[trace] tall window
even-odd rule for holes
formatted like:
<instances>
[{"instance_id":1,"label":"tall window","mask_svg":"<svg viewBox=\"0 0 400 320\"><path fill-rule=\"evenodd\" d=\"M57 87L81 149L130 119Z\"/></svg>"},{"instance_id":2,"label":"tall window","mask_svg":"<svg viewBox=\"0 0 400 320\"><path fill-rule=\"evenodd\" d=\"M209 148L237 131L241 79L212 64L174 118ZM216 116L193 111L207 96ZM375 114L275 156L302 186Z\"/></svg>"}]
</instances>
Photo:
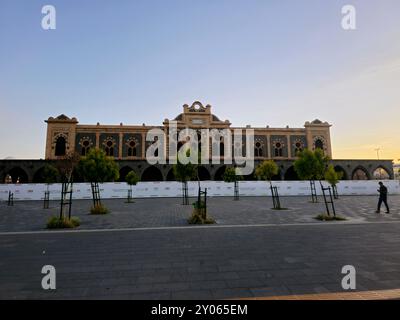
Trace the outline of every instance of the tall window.
<instances>
[{"instance_id":1,"label":"tall window","mask_svg":"<svg viewBox=\"0 0 400 320\"><path fill-rule=\"evenodd\" d=\"M136 157L137 155L137 145L135 141L131 140L130 142L129 140L128 147L128 156L131 157Z\"/></svg>"},{"instance_id":2,"label":"tall window","mask_svg":"<svg viewBox=\"0 0 400 320\"><path fill-rule=\"evenodd\" d=\"M114 145L113 141L109 140L107 142L106 140L105 147L105 151L107 156L111 156L114 157Z\"/></svg>"},{"instance_id":3,"label":"tall window","mask_svg":"<svg viewBox=\"0 0 400 320\"><path fill-rule=\"evenodd\" d=\"M257 157L262 157L263 155L262 146L260 142L256 142L255 145L254 156Z\"/></svg>"},{"instance_id":4,"label":"tall window","mask_svg":"<svg viewBox=\"0 0 400 320\"><path fill-rule=\"evenodd\" d=\"M280 142L276 142L274 146L274 153L275 157L282 157L283 155L283 146Z\"/></svg>"},{"instance_id":5,"label":"tall window","mask_svg":"<svg viewBox=\"0 0 400 320\"><path fill-rule=\"evenodd\" d=\"M90 142L88 140L84 140L81 144L82 146L81 151L81 155L85 157L88 152L90 148Z\"/></svg>"},{"instance_id":6,"label":"tall window","mask_svg":"<svg viewBox=\"0 0 400 320\"><path fill-rule=\"evenodd\" d=\"M294 147L296 148L294 150L295 152L296 157L298 153L302 152L303 148L303 146L301 142L296 142Z\"/></svg>"},{"instance_id":7,"label":"tall window","mask_svg":"<svg viewBox=\"0 0 400 320\"><path fill-rule=\"evenodd\" d=\"M55 156L65 156L66 152L66 141L64 137L60 136L61 137L58 137L56 141L55 152Z\"/></svg>"},{"instance_id":8,"label":"tall window","mask_svg":"<svg viewBox=\"0 0 400 320\"><path fill-rule=\"evenodd\" d=\"M315 139L315 149L320 148L318 149L324 150L324 144L322 140L321 139L317 139L316 141Z\"/></svg>"}]
</instances>

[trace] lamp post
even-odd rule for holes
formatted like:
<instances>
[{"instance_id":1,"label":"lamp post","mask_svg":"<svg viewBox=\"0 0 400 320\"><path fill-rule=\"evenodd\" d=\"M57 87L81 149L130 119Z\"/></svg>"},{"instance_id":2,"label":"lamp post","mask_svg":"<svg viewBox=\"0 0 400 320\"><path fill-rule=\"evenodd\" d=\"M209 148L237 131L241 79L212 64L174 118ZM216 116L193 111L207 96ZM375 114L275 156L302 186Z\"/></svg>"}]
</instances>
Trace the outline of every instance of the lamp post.
<instances>
[{"instance_id":1,"label":"lamp post","mask_svg":"<svg viewBox=\"0 0 400 320\"><path fill-rule=\"evenodd\" d=\"M376 151L378 160L380 160L379 154L380 148L376 148L375 151Z\"/></svg>"},{"instance_id":2,"label":"lamp post","mask_svg":"<svg viewBox=\"0 0 400 320\"><path fill-rule=\"evenodd\" d=\"M380 160L379 154L380 148L376 148L375 150L377 154L377 159ZM382 173L380 168L378 169L379 171L379 179L382 179Z\"/></svg>"}]
</instances>

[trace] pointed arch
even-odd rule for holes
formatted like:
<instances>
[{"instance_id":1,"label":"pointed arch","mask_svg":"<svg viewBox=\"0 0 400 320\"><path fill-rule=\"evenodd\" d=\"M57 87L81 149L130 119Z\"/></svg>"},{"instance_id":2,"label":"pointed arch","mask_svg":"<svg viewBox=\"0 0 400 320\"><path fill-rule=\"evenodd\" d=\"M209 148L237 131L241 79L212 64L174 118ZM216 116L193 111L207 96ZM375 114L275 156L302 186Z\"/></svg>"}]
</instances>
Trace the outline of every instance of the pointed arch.
<instances>
[{"instance_id":1,"label":"pointed arch","mask_svg":"<svg viewBox=\"0 0 400 320\"><path fill-rule=\"evenodd\" d=\"M389 172L385 167L380 165L374 170L372 175L373 179L380 180L387 180L391 178L391 176Z\"/></svg>"},{"instance_id":2,"label":"pointed arch","mask_svg":"<svg viewBox=\"0 0 400 320\"><path fill-rule=\"evenodd\" d=\"M223 176L225 172L226 168L226 166L224 165L217 169L217 170L214 176L214 180L217 181L223 181Z\"/></svg>"},{"instance_id":3,"label":"pointed arch","mask_svg":"<svg viewBox=\"0 0 400 320\"><path fill-rule=\"evenodd\" d=\"M284 180L291 181L295 181L300 180L300 179L297 174L297 173L294 168L294 166L290 166L286 171L284 176Z\"/></svg>"},{"instance_id":4,"label":"pointed arch","mask_svg":"<svg viewBox=\"0 0 400 320\"><path fill-rule=\"evenodd\" d=\"M164 181L163 176L161 172L158 168L154 166L150 166L144 170L141 177L141 181Z\"/></svg>"},{"instance_id":5,"label":"pointed arch","mask_svg":"<svg viewBox=\"0 0 400 320\"><path fill-rule=\"evenodd\" d=\"M199 166L198 169L198 173L200 181L206 181L211 180L211 176L208 170L203 166Z\"/></svg>"},{"instance_id":6,"label":"pointed arch","mask_svg":"<svg viewBox=\"0 0 400 320\"><path fill-rule=\"evenodd\" d=\"M122 167L119 171L119 177L120 175L119 180L121 182L126 182L126 176L127 176L129 172L134 171L130 166L126 166Z\"/></svg>"},{"instance_id":7,"label":"pointed arch","mask_svg":"<svg viewBox=\"0 0 400 320\"><path fill-rule=\"evenodd\" d=\"M7 174L9 174L11 177L13 183L28 183L28 175L25 170L20 167L15 167L10 170L9 170Z\"/></svg>"},{"instance_id":8,"label":"pointed arch","mask_svg":"<svg viewBox=\"0 0 400 320\"><path fill-rule=\"evenodd\" d=\"M361 166L359 166L353 170L352 175L352 180L370 180L370 177L367 170L363 167Z\"/></svg>"}]
</instances>

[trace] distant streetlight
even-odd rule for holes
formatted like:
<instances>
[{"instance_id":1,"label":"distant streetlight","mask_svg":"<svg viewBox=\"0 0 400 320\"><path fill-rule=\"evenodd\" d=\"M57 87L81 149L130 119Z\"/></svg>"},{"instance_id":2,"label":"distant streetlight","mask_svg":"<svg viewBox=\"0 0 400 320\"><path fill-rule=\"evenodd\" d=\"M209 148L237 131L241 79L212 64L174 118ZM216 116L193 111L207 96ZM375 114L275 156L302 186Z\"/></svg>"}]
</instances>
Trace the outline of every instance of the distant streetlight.
<instances>
[{"instance_id":1,"label":"distant streetlight","mask_svg":"<svg viewBox=\"0 0 400 320\"><path fill-rule=\"evenodd\" d=\"M378 160L380 160L379 152L381 149L380 148L376 148L375 151L376 151Z\"/></svg>"}]
</instances>

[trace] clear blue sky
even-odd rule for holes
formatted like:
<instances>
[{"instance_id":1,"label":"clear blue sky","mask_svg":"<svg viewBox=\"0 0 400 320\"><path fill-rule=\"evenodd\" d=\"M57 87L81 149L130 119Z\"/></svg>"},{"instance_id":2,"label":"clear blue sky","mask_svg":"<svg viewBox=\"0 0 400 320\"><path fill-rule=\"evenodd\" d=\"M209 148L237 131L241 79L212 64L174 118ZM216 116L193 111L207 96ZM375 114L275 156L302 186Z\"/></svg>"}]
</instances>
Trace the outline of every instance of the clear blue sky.
<instances>
[{"instance_id":1,"label":"clear blue sky","mask_svg":"<svg viewBox=\"0 0 400 320\"><path fill-rule=\"evenodd\" d=\"M149 124L160 125L165 118L172 118L181 112L181 105L198 100L212 105L214 113L222 119L229 119L235 127L250 124L256 126L302 126L305 121L317 118L331 122L334 158L376 158L375 148L380 147L383 158L400 158L399 130L400 100L400 0L329 1L321 0L259 0L239 1L235 0L79 1L0 0L0 130L1 140L0 157L33 158L44 157L46 127L43 120L62 113L77 117L81 123L132 124ZM341 27L341 7L350 3L357 8L357 31L344 31ZM57 30L44 31L41 27L42 5L53 4L57 11Z\"/></svg>"}]
</instances>

